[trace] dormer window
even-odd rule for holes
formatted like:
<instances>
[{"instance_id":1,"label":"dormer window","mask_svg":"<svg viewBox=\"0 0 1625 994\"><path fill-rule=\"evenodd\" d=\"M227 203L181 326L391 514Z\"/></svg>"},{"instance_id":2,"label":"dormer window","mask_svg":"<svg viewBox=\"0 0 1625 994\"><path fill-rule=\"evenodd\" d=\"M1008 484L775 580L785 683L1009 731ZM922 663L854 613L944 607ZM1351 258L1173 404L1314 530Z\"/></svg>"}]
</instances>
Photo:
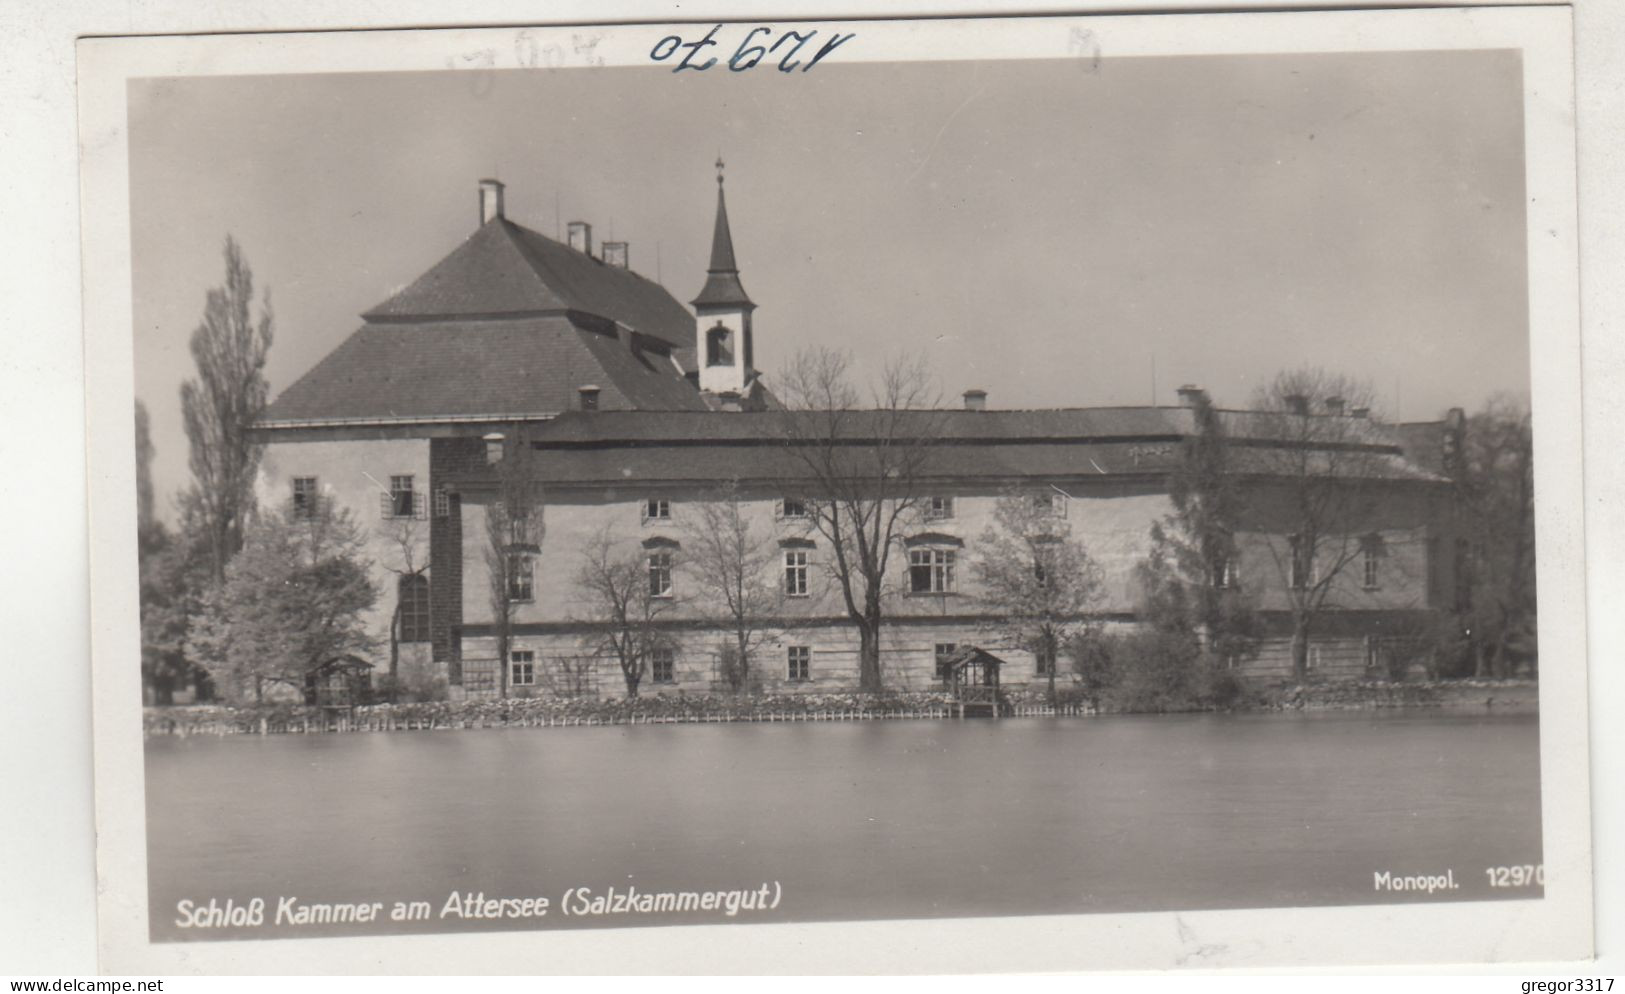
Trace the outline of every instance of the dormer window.
<instances>
[{"instance_id":1,"label":"dormer window","mask_svg":"<svg viewBox=\"0 0 1625 994\"><path fill-rule=\"evenodd\" d=\"M595 385L585 385L578 388L579 409L583 411L594 411L599 410L599 400L600 388Z\"/></svg>"}]
</instances>

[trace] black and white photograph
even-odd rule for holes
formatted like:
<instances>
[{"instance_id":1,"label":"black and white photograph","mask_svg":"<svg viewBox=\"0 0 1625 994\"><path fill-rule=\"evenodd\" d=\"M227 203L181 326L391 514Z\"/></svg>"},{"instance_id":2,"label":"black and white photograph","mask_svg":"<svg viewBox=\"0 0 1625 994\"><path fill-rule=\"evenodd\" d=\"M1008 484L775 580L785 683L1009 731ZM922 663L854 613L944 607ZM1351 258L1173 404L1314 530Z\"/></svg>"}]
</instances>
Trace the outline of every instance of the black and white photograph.
<instances>
[{"instance_id":1,"label":"black and white photograph","mask_svg":"<svg viewBox=\"0 0 1625 994\"><path fill-rule=\"evenodd\" d=\"M1157 932L1099 957L1114 967L1424 960L1589 950L1584 605L1580 571L1572 105L1567 14L1553 10L890 22L720 22L85 42L85 190L117 195L87 227L87 258L120 273L86 300L94 424L92 448L92 524L104 946L135 962L251 947L264 964L315 939L425 950L449 932L568 943L571 933L778 935L770 926L896 927L958 948L900 956L896 969L943 969L980 933L1009 952L1125 923ZM1251 937L1205 946L1184 918Z\"/></svg>"}]
</instances>

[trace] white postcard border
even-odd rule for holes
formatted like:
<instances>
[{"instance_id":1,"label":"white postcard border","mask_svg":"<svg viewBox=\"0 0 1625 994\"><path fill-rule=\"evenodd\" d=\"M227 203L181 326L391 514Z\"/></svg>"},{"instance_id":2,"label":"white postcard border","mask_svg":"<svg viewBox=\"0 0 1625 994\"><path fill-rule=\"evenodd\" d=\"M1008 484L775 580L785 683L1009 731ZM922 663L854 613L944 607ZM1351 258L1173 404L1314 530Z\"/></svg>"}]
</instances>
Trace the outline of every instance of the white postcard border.
<instances>
[{"instance_id":1,"label":"white postcard border","mask_svg":"<svg viewBox=\"0 0 1625 994\"><path fill-rule=\"evenodd\" d=\"M164 944L148 943L135 562L134 464L129 420L133 391L125 80L137 76L424 70L475 72L557 64L560 71L648 63L648 46L666 32L640 25L87 40L80 45L83 252L86 354L100 941L104 969L121 973L438 972L957 972L1559 960L1591 954L1591 898L1577 252L1570 13L1564 7L1413 11L835 22L816 26L860 33L837 57L845 61L977 58L1074 58L1087 73L1096 55L1520 48L1524 54L1532 370L1536 433L1540 602L1542 787L1547 881L1545 900L1462 904L796 925L707 926L342 939Z\"/></svg>"}]
</instances>

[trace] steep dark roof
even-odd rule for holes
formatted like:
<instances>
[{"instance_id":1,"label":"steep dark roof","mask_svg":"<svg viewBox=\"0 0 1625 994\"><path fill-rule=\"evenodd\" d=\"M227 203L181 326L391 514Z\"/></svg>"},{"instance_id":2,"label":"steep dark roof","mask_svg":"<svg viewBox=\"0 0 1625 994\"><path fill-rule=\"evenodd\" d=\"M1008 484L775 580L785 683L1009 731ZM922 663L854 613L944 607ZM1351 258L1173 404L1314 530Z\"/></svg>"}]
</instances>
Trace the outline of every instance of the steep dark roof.
<instances>
[{"instance_id":1,"label":"steep dark roof","mask_svg":"<svg viewBox=\"0 0 1625 994\"><path fill-rule=\"evenodd\" d=\"M499 217L485 224L456 249L404 289L362 315L371 324L503 316L521 316L578 311L615 321L681 349L695 347L695 320L688 310L662 287L628 269L619 268Z\"/></svg>"},{"instance_id":2,"label":"steep dark roof","mask_svg":"<svg viewBox=\"0 0 1625 994\"><path fill-rule=\"evenodd\" d=\"M696 308L721 307L754 307L740 280L732 242L723 189L719 176L718 199L712 249L706 284L692 303Z\"/></svg>"},{"instance_id":3,"label":"steep dark roof","mask_svg":"<svg viewBox=\"0 0 1625 994\"><path fill-rule=\"evenodd\" d=\"M364 325L277 398L259 423L401 420L549 414L571 407L580 385L600 386L600 407L606 411L640 408L671 411L704 410L704 400L665 355L653 351L640 354L616 337L582 325L580 319L561 315L507 320L443 321Z\"/></svg>"}]
</instances>

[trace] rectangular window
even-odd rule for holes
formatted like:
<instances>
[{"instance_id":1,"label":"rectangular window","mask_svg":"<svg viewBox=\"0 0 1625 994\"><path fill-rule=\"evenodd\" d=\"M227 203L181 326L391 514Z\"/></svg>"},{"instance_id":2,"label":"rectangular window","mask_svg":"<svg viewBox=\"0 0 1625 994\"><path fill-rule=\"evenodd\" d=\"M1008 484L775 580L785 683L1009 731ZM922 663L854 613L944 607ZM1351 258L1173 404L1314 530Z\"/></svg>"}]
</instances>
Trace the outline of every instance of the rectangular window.
<instances>
[{"instance_id":1,"label":"rectangular window","mask_svg":"<svg viewBox=\"0 0 1625 994\"><path fill-rule=\"evenodd\" d=\"M798 597L808 596L808 554L801 550L785 550L784 555L785 581L785 592L787 596Z\"/></svg>"},{"instance_id":2,"label":"rectangular window","mask_svg":"<svg viewBox=\"0 0 1625 994\"><path fill-rule=\"evenodd\" d=\"M954 518L954 498L947 496L929 497L926 507L926 516L928 520L942 520Z\"/></svg>"},{"instance_id":3,"label":"rectangular window","mask_svg":"<svg viewBox=\"0 0 1625 994\"><path fill-rule=\"evenodd\" d=\"M526 686L533 686L535 682L535 656L533 650L512 650L511 659L510 685L515 687Z\"/></svg>"},{"instance_id":4,"label":"rectangular window","mask_svg":"<svg viewBox=\"0 0 1625 994\"><path fill-rule=\"evenodd\" d=\"M915 594L944 593L952 592L955 588L956 551L947 549L916 549L909 552L910 574L910 591Z\"/></svg>"},{"instance_id":5,"label":"rectangular window","mask_svg":"<svg viewBox=\"0 0 1625 994\"><path fill-rule=\"evenodd\" d=\"M1035 654L1035 674L1041 676L1048 676L1051 672L1053 664L1053 660L1048 659L1042 654Z\"/></svg>"},{"instance_id":6,"label":"rectangular window","mask_svg":"<svg viewBox=\"0 0 1625 994\"><path fill-rule=\"evenodd\" d=\"M433 496L433 512L435 517L444 518L450 515L450 494L443 486L435 490Z\"/></svg>"},{"instance_id":7,"label":"rectangular window","mask_svg":"<svg viewBox=\"0 0 1625 994\"><path fill-rule=\"evenodd\" d=\"M1228 589L1234 584L1234 562L1228 558L1220 558L1213 565L1212 583L1216 589Z\"/></svg>"},{"instance_id":8,"label":"rectangular window","mask_svg":"<svg viewBox=\"0 0 1625 994\"><path fill-rule=\"evenodd\" d=\"M651 678L654 683L669 684L675 682L674 650L667 648L656 648L651 651Z\"/></svg>"},{"instance_id":9,"label":"rectangular window","mask_svg":"<svg viewBox=\"0 0 1625 994\"><path fill-rule=\"evenodd\" d=\"M1290 561L1289 566L1291 588L1301 590L1315 582L1313 574L1313 548L1311 543L1306 543L1301 535L1293 534L1288 536Z\"/></svg>"},{"instance_id":10,"label":"rectangular window","mask_svg":"<svg viewBox=\"0 0 1625 994\"><path fill-rule=\"evenodd\" d=\"M670 504L668 499L647 499L643 509L643 519L644 523L653 522L667 522L671 520Z\"/></svg>"},{"instance_id":11,"label":"rectangular window","mask_svg":"<svg viewBox=\"0 0 1625 994\"><path fill-rule=\"evenodd\" d=\"M1379 568L1381 553L1381 539L1375 536L1368 536L1362 543L1362 584L1365 589L1370 590L1378 589L1379 584Z\"/></svg>"},{"instance_id":12,"label":"rectangular window","mask_svg":"<svg viewBox=\"0 0 1625 994\"><path fill-rule=\"evenodd\" d=\"M398 580L399 638L401 642L408 643L431 641L432 636L430 601L430 586L428 578L420 573L404 575Z\"/></svg>"},{"instance_id":13,"label":"rectangular window","mask_svg":"<svg viewBox=\"0 0 1625 994\"><path fill-rule=\"evenodd\" d=\"M1066 516L1066 495L1058 491L1052 489L1032 494L1032 509L1036 515L1061 518Z\"/></svg>"},{"instance_id":14,"label":"rectangular window","mask_svg":"<svg viewBox=\"0 0 1625 994\"><path fill-rule=\"evenodd\" d=\"M804 519L808 517L808 511L805 501L797 498L783 498L778 505L778 517L785 519Z\"/></svg>"},{"instance_id":15,"label":"rectangular window","mask_svg":"<svg viewBox=\"0 0 1625 994\"><path fill-rule=\"evenodd\" d=\"M673 592L672 574L673 564L673 555L668 552L657 552L649 554L648 563L649 593L651 597L670 597Z\"/></svg>"},{"instance_id":16,"label":"rectangular window","mask_svg":"<svg viewBox=\"0 0 1625 994\"><path fill-rule=\"evenodd\" d=\"M316 477L294 477L292 481L292 506L295 517L307 519L316 517L319 496Z\"/></svg>"},{"instance_id":17,"label":"rectangular window","mask_svg":"<svg viewBox=\"0 0 1625 994\"><path fill-rule=\"evenodd\" d=\"M508 552L506 560L506 583L509 600L515 602L528 602L534 599L533 563L531 554L524 552Z\"/></svg>"},{"instance_id":18,"label":"rectangular window","mask_svg":"<svg viewBox=\"0 0 1625 994\"><path fill-rule=\"evenodd\" d=\"M414 485L414 477L410 475L392 475L390 479L389 504L389 517L406 518L414 517L416 508Z\"/></svg>"},{"instance_id":19,"label":"rectangular window","mask_svg":"<svg viewBox=\"0 0 1625 994\"><path fill-rule=\"evenodd\" d=\"M1312 671L1320 668L1322 661L1322 647L1317 644L1310 644L1307 655L1307 669Z\"/></svg>"},{"instance_id":20,"label":"rectangular window","mask_svg":"<svg viewBox=\"0 0 1625 994\"><path fill-rule=\"evenodd\" d=\"M803 682L810 680L810 670L811 648L806 646L791 646L787 648L788 680L794 682Z\"/></svg>"},{"instance_id":21,"label":"rectangular window","mask_svg":"<svg viewBox=\"0 0 1625 994\"><path fill-rule=\"evenodd\" d=\"M934 647L935 673L937 679L947 681L951 677L950 668L953 657L957 654L959 647L957 643L936 643Z\"/></svg>"}]
</instances>

